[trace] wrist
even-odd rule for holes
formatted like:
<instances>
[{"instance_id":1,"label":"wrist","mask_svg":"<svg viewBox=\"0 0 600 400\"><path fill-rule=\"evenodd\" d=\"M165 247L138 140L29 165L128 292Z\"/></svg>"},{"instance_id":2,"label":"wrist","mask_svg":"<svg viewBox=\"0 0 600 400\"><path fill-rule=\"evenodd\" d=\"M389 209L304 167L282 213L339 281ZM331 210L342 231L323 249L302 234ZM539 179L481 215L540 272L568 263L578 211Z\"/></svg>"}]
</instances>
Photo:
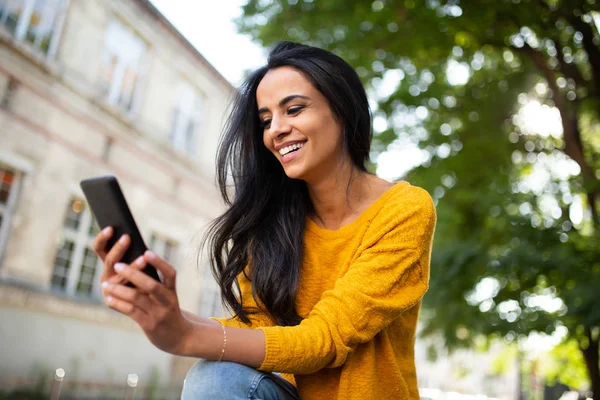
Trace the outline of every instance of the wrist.
<instances>
[{"instance_id":1,"label":"wrist","mask_svg":"<svg viewBox=\"0 0 600 400\"><path fill-rule=\"evenodd\" d=\"M182 342L181 355L185 356L210 360L217 360L221 357L224 341L223 328L220 323L215 323L216 321L209 320L193 321L188 320L186 324L187 326Z\"/></svg>"},{"instance_id":2,"label":"wrist","mask_svg":"<svg viewBox=\"0 0 600 400\"><path fill-rule=\"evenodd\" d=\"M195 352L195 344L200 340L198 339L202 337L201 326L188 318L184 317L184 322L183 320L184 328L183 333L181 337L180 345L176 355L188 357L193 357Z\"/></svg>"}]
</instances>

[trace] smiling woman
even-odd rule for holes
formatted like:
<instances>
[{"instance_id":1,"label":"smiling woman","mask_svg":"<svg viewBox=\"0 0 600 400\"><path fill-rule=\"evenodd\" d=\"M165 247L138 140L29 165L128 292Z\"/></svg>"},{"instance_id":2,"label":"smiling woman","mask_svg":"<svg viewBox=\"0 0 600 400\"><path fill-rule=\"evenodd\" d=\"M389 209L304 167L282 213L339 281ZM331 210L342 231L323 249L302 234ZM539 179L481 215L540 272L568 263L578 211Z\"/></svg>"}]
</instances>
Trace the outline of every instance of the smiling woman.
<instances>
[{"instance_id":1,"label":"smiling woman","mask_svg":"<svg viewBox=\"0 0 600 400\"><path fill-rule=\"evenodd\" d=\"M405 181L392 184L366 171L371 141L371 115L364 89L356 73L344 60L325 50L283 41L272 49L267 65L251 74L238 93L220 145L217 174L222 195L229 206L225 213L214 221L207 235L212 269L221 289L224 304L233 312L230 319L204 319L179 309L175 287L176 269L151 252L130 266L117 263L129 240L125 238L106 254L103 250L110 231L98 235L95 248L105 261L103 292L110 306L133 317L156 346L170 353L203 359L189 371L184 386L182 399L224 399L241 398L286 399L419 399L414 361L414 338L421 300L428 287L431 246L436 217L431 195ZM155 266L165 277L164 285L152 280L139 271L147 262ZM135 289L121 285L121 280L133 282ZM230 178L234 184L233 196L229 195Z\"/></svg>"},{"instance_id":2,"label":"smiling woman","mask_svg":"<svg viewBox=\"0 0 600 400\"><path fill-rule=\"evenodd\" d=\"M264 132L263 137L264 144L281 162L287 177L295 179L301 179L307 182L319 178L320 172L317 168L328 166L333 167L344 162L342 129L332 112L325 97L298 71L291 67L286 66L268 71L257 88L256 96L259 107L259 114Z\"/></svg>"}]
</instances>

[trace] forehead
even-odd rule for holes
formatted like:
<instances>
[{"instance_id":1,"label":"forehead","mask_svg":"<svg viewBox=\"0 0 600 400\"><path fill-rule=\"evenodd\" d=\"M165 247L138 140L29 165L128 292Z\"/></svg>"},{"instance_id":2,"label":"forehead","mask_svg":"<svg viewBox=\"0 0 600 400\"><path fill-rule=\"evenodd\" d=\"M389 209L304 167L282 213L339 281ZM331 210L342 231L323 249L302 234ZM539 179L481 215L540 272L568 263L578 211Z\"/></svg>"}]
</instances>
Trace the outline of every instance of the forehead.
<instances>
[{"instance_id":1,"label":"forehead","mask_svg":"<svg viewBox=\"0 0 600 400\"><path fill-rule=\"evenodd\" d=\"M290 67L285 66L269 70L258 85L256 92L257 103L259 108L272 106L272 103L277 103L282 99L291 94L301 94L309 96L313 95L317 91L308 79L300 72Z\"/></svg>"}]
</instances>

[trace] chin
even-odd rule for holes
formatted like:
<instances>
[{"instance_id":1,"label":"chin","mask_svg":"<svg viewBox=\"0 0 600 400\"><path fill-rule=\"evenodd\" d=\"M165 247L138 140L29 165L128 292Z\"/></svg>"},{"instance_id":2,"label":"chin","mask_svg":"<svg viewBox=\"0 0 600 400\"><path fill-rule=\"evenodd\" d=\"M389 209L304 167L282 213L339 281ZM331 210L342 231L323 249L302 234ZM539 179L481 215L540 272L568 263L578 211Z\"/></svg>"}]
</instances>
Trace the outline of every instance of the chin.
<instances>
[{"instance_id":1,"label":"chin","mask_svg":"<svg viewBox=\"0 0 600 400\"><path fill-rule=\"evenodd\" d=\"M305 169L299 166L291 166L287 167L283 167L284 171L284 172L288 178L293 179L302 180L306 180L305 178L307 174Z\"/></svg>"},{"instance_id":2,"label":"chin","mask_svg":"<svg viewBox=\"0 0 600 400\"><path fill-rule=\"evenodd\" d=\"M292 179L296 179L303 180L303 175L302 173L298 173L295 171L288 171L284 170L285 173L288 178Z\"/></svg>"}]
</instances>

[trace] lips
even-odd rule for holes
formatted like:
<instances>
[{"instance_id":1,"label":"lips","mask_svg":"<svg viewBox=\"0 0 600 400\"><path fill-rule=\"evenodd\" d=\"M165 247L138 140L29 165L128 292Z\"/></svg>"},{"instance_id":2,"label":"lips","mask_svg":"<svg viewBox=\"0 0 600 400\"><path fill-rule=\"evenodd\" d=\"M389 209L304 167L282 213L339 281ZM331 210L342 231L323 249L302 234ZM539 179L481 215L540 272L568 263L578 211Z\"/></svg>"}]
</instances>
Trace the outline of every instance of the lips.
<instances>
[{"instance_id":1,"label":"lips","mask_svg":"<svg viewBox=\"0 0 600 400\"><path fill-rule=\"evenodd\" d=\"M303 147L304 143L297 143L281 148L279 151L280 155L284 156L285 155L294 151L296 151L302 147Z\"/></svg>"},{"instance_id":2,"label":"lips","mask_svg":"<svg viewBox=\"0 0 600 400\"><path fill-rule=\"evenodd\" d=\"M296 150L288 153L284 155L280 155L281 157L281 162L284 164L292 161L301 155L301 154L304 150L305 146L303 145L304 146L300 147Z\"/></svg>"},{"instance_id":3,"label":"lips","mask_svg":"<svg viewBox=\"0 0 600 400\"><path fill-rule=\"evenodd\" d=\"M297 140L293 141L288 141L281 144L276 145L274 148L275 151L279 152L283 149L284 149L293 145L298 145L298 144L302 145L302 144L306 143L307 140Z\"/></svg>"}]
</instances>

